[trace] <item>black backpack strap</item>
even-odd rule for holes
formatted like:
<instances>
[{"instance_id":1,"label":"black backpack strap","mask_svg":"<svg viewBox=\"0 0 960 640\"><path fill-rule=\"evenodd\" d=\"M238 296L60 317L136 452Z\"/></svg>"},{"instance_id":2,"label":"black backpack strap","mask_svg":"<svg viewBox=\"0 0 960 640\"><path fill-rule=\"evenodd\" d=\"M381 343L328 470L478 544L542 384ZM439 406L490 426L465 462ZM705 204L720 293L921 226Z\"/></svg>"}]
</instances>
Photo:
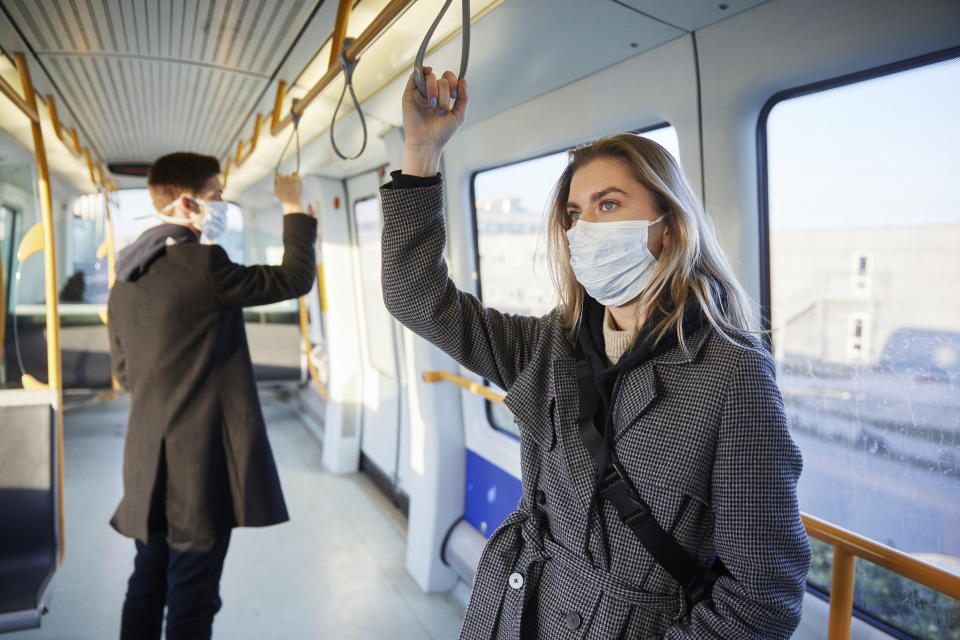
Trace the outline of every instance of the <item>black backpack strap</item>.
<instances>
[{"instance_id":1,"label":"black backpack strap","mask_svg":"<svg viewBox=\"0 0 960 640\"><path fill-rule=\"evenodd\" d=\"M596 427L594 420L598 393L595 386L589 362L584 355L581 346L577 343L577 362L576 371L581 411L578 432L597 470L601 469L607 460L601 483L601 491L614 507L622 520L634 533L641 543L659 564L682 586L691 606L710 597L712 586L719 574L711 569L701 566L676 540L673 536L662 528L653 516L650 508L635 490L626 473L617 460L614 452ZM718 560L714 567L722 567Z\"/></svg>"}]
</instances>

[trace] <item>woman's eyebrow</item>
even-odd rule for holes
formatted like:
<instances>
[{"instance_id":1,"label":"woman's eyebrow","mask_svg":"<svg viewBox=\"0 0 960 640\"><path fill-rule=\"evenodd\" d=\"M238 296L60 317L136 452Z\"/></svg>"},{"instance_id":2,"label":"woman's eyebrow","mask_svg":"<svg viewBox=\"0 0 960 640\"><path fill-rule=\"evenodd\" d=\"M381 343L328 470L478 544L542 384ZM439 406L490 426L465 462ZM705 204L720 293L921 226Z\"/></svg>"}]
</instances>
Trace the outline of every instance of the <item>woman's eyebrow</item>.
<instances>
[{"instance_id":1,"label":"woman's eyebrow","mask_svg":"<svg viewBox=\"0 0 960 640\"><path fill-rule=\"evenodd\" d=\"M612 193L619 193L628 196L626 192L619 188L615 187L608 187L591 195L590 202L596 202L600 200L604 197ZM572 201L567 201L567 207L573 207L580 208L577 204Z\"/></svg>"}]
</instances>

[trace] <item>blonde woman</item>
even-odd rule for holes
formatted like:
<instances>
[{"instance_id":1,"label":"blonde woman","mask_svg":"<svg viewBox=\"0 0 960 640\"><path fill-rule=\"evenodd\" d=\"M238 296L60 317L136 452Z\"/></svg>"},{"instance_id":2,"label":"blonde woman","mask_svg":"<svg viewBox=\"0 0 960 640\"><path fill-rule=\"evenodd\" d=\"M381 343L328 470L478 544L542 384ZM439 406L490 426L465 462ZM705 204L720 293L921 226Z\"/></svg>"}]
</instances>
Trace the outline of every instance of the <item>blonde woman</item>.
<instances>
[{"instance_id":1,"label":"blonde woman","mask_svg":"<svg viewBox=\"0 0 960 640\"><path fill-rule=\"evenodd\" d=\"M403 167L383 189L383 299L393 316L473 371L508 391L505 401L520 425L523 495L518 507L490 538L481 558L461 638L788 638L798 624L811 551L798 512L795 487L803 463L789 434L770 356L750 333L749 304L716 240L712 226L672 156L654 142L630 134L616 135L575 150L554 191L547 236L560 305L542 318L503 315L453 286L444 263L443 189L438 171L440 154L465 117L469 97L465 81L448 72L440 78L427 72L428 98L421 97L411 79L402 98L406 144Z\"/></svg>"}]
</instances>

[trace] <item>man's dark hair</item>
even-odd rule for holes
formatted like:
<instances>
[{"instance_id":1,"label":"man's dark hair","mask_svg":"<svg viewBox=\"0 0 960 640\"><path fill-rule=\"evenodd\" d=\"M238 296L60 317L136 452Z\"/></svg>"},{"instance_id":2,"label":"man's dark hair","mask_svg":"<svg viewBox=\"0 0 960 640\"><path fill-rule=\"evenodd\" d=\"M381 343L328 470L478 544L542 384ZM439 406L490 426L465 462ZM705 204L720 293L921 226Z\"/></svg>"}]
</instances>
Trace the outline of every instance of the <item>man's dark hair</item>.
<instances>
[{"instance_id":1,"label":"man's dark hair","mask_svg":"<svg viewBox=\"0 0 960 640\"><path fill-rule=\"evenodd\" d=\"M220 163L215 157L186 152L176 152L164 156L155 161L150 167L147 174L147 186L161 187L165 186L183 188L193 192L201 191L207 181L220 173Z\"/></svg>"}]
</instances>

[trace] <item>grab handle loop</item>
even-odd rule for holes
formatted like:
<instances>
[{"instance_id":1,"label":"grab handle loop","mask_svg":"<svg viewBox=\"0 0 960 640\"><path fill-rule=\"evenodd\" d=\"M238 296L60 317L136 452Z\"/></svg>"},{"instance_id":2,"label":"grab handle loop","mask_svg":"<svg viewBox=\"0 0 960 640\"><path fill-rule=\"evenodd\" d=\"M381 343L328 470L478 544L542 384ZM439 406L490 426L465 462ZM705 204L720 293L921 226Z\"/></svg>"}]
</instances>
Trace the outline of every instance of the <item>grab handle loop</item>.
<instances>
[{"instance_id":1,"label":"grab handle loop","mask_svg":"<svg viewBox=\"0 0 960 640\"><path fill-rule=\"evenodd\" d=\"M279 168L285 153L291 141L296 137L296 173L299 174L300 168L300 150L299 123L302 115L296 115L295 108L300 99L294 97L291 102L291 106L290 117L293 124L294 128L278 159L275 169L275 174L279 174Z\"/></svg>"},{"instance_id":2,"label":"grab handle loop","mask_svg":"<svg viewBox=\"0 0 960 640\"><path fill-rule=\"evenodd\" d=\"M345 53L346 49L354 42L355 38L344 38L343 47L339 55L339 62L345 78L345 84L332 118L330 129L330 142L335 153L343 160L352 160L357 158L364 152L367 142L367 127L361 107L355 94L353 84L353 74L359 62L359 58L352 62L347 60ZM360 149L354 156L346 156L336 144L334 132L337 115L342 104L345 94L348 89L361 122L363 134L363 141Z\"/></svg>"},{"instance_id":3,"label":"grab handle loop","mask_svg":"<svg viewBox=\"0 0 960 640\"><path fill-rule=\"evenodd\" d=\"M414 80L417 88L423 97L427 98L427 89L423 69L423 61L430 41L452 0L446 0L437 17L428 31L422 42L415 59L414 70ZM462 0L462 39L461 62L458 79L464 78L466 74L470 45L470 0ZM440 108L446 108L445 104Z\"/></svg>"}]
</instances>

